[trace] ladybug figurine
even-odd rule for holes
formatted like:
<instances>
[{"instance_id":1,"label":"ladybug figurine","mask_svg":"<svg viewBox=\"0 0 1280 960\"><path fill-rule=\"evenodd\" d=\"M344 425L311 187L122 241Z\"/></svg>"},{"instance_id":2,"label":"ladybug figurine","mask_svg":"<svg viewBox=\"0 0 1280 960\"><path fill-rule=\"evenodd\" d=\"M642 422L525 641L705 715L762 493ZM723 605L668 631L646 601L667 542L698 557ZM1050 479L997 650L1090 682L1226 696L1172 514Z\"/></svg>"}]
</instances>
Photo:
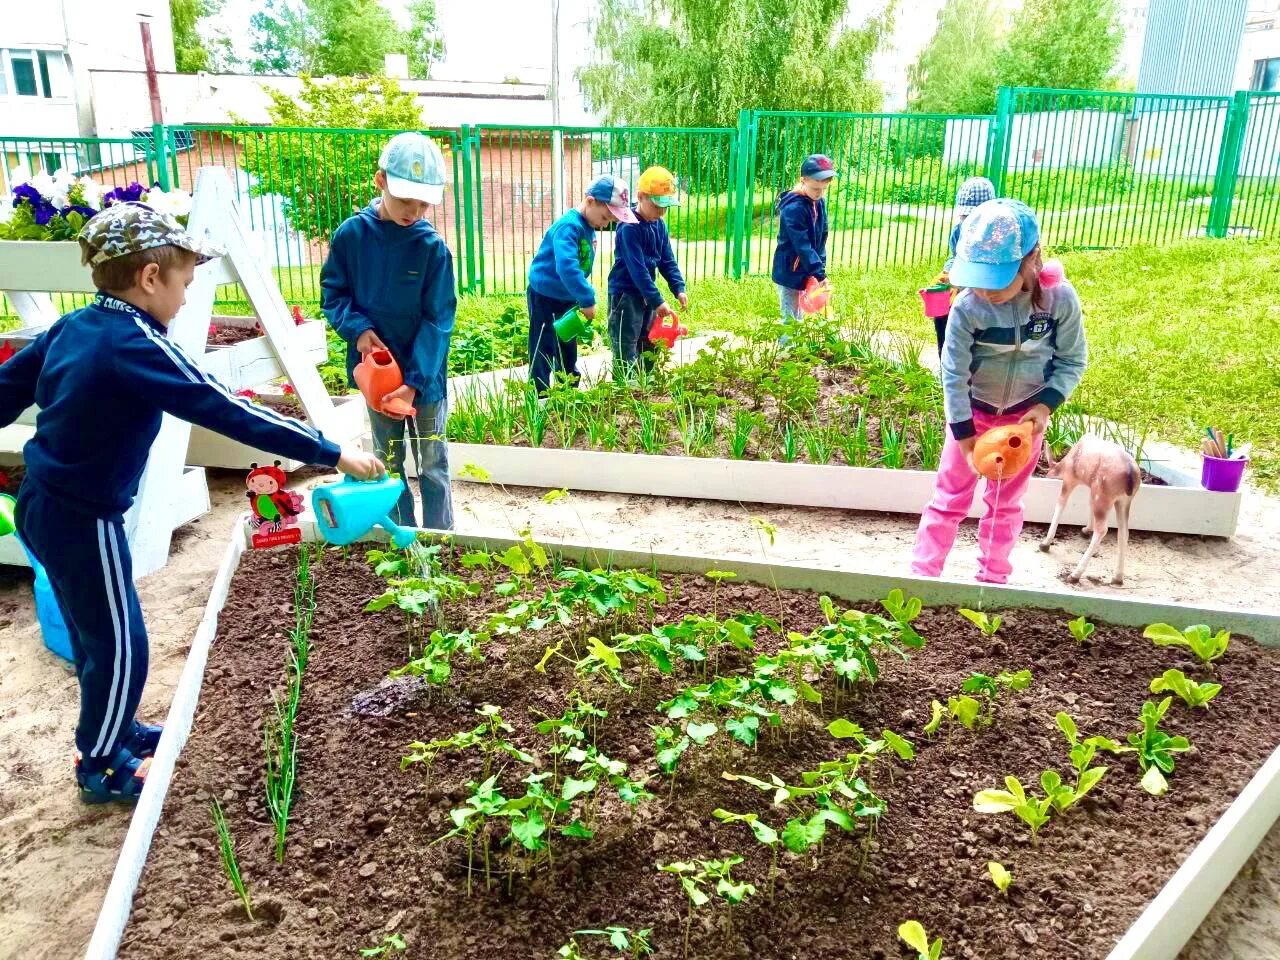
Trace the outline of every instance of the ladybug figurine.
<instances>
[{"instance_id":1,"label":"ladybug figurine","mask_svg":"<svg viewBox=\"0 0 1280 960\"><path fill-rule=\"evenodd\" d=\"M249 524L255 529L278 531L297 524L297 517L303 510L302 496L283 488L287 477L279 465L281 461L275 461L274 465L262 466L251 462L251 470L246 479L247 492L252 514Z\"/></svg>"}]
</instances>

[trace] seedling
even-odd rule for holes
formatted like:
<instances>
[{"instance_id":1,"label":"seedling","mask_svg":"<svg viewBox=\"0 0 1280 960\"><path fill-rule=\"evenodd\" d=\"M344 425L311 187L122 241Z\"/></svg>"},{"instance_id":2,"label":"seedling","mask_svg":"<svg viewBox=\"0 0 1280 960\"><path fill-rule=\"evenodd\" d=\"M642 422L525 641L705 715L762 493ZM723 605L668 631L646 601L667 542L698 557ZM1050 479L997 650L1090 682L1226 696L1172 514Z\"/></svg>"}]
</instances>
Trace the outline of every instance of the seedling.
<instances>
[{"instance_id":1,"label":"seedling","mask_svg":"<svg viewBox=\"0 0 1280 960\"><path fill-rule=\"evenodd\" d=\"M1210 627L1202 624L1189 626L1181 631L1167 624L1159 623L1148 626L1144 632L1144 637L1150 639L1158 646L1186 646L1205 664L1209 665L1223 657L1228 648L1231 634L1225 630L1219 630L1216 634L1212 633Z\"/></svg>"},{"instance_id":2,"label":"seedling","mask_svg":"<svg viewBox=\"0 0 1280 960\"><path fill-rule=\"evenodd\" d=\"M393 952L400 953L407 949L407 943L399 933L393 933L384 936L381 944L365 948L361 948L358 952L361 957L371 958L391 956Z\"/></svg>"},{"instance_id":3,"label":"seedling","mask_svg":"<svg viewBox=\"0 0 1280 960\"><path fill-rule=\"evenodd\" d=\"M1042 798L1027 793L1020 781L1015 776L1005 776L1006 790L992 789L982 790L975 795L973 802L973 810L983 813L1013 813L1030 828L1032 840L1036 839L1039 829L1050 821L1050 813L1054 806L1052 797L1047 796Z\"/></svg>"},{"instance_id":4,"label":"seedling","mask_svg":"<svg viewBox=\"0 0 1280 960\"><path fill-rule=\"evenodd\" d=\"M275 855L277 862L283 863L288 824L297 769L297 738L294 727L300 689L299 684L291 683L287 701L283 705L279 698L274 699L274 713L264 724L265 771L264 775L266 802L275 828Z\"/></svg>"},{"instance_id":5,"label":"seedling","mask_svg":"<svg viewBox=\"0 0 1280 960\"><path fill-rule=\"evenodd\" d=\"M923 732L928 736L932 736L939 728L944 718L944 709L942 703L936 699L931 701L930 706L931 715L930 719L923 728Z\"/></svg>"},{"instance_id":6,"label":"seedling","mask_svg":"<svg viewBox=\"0 0 1280 960\"><path fill-rule=\"evenodd\" d=\"M713 582L713 610L712 617L718 620L718 592L720 581L737 579L737 574L731 571L709 570L704 575Z\"/></svg>"},{"instance_id":7,"label":"seedling","mask_svg":"<svg viewBox=\"0 0 1280 960\"><path fill-rule=\"evenodd\" d=\"M768 877L769 889L768 898L772 901L774 893L778 853L781 842L780 834L771 826L762 820L758 814L752 813L738 814L718 807L712 814L714 818L727 824L742 823L749 826L757 842L770 848L771 862Z\"/></svg>"},{"instance_id":8,"label":"seedling","mask_svg":"<svg viewBox=\"0 0 1280 960\"><path fill-rule=\"evenodd\" d=\"M1066 712L1059 712L1056 716L1057 726L1069 743L1069 758L1073 768L1076 772L1076 784L1069 802L1065 806L1054 804L1061 811L1077 802L1098 784L1109 768L1105 766L1095 767L1091 766L1097 747L1092 740L1081 741L1075 721Z\"/></svg>"},{"instance_id":9,"label":"seedling","mask_svg":"<svg viewBox=\"0 0 1280 960\"><path fill-rule=\"evenodd\" d=\"M988 618L987 613L964 608L960 608L957 612L976 626L984 635L989 637L995 634L1002 622L1002 618L998 615Z\"/></svg>"},{"instance_id":10,"label":"seedling","mask_svg":"<svg viewBox=\"0 0 1280 960\"><path fill-rule=\"evenodd\" d=\"M1150 692L1157 693L1170 692L1180 697L1190 708L1201 707L1207 708L1208 703L1221 692L1222 685L1215 683L1201 683L1185 676L1181 670L1171 669L1165 671L1163 675L1151 681Z\"/></svg>"},{"instance_id":11,"label":"seedling","mask_svg":"<svg viewBox=\"0 0 1280 960\"><path fill-rule=\"evenodd\" d=\"M1139 719L1142 724L1142 731L1127 735L1128 746L1123 746L1105 737L1093 737L1087 742L1115 754L1136 753L1143 774L1141 785L1145 791L1155 796L1163 795L1169 789L1166 775L1172 772L1175 765L1173 754L1191 749L1191 743L1184 736L1172 736L1158 727L1172 701L1172 697L1166 697L1158 705L1150 701L1144 702Z\"/></svg>"},{"instance_id":12,"label":"seedling","mask_svg":"<svg viewBox=\"0 0 1280 960\"><path fill-rule=\"evenodd\" d=\"M679 736L673 728L668 726L651 726L655 736L657 762L660 770L671 778L671 789L673 793L677 766L680 758L688 748L690 744L690 738L686 736Z\"/></svg>"},{"instance_id":13,"label":"seedling","mask_svg":"<svg viewBox=\"0 0 1280 960\"><path fill-rule=\"evenodd\" d=\"M1002 864L995 861L989 861L987 865L989 873L993 882L1000 893L1005 895L1013 880L1013 874Z\"/></svg>"},{"instance_id":14,"label":"seedling","mask_svg":"<svg viewBox=\"0 0 1280 960\"><path fill-rule=\"evenodd\" d=\"M940 960L944 943L940 937L931 942L922 924L915 920L910 920L901 924L898 929L898 936L909 947L917 952L917 960Z\"/></svg>"},{"instance_id":15,"label":"seedling","mask_svg":"<svg viewBox=\"0 0 1280 960\"><path fill-rule=\"evenodd\" d=\"M1071 635L1079 645L1083 645L1096 631L1096 627L1091 623L1083 615L1068 622L1067 627Z\"/></svg>"},{"instance_id":16,"label":"seedling","mask_svg":"<svg viewBox=\"0 0 1280 960\"><path fill-rule=\"evenodd\" d=\"M1002 671L994 677L980 673L974 673L962 683L962 696L949 698L948 707L950 715L971 731L980 716L984 724L991 724L994 714L996 701L1002 690L1019 692L1027 689L1033 681L1031 670L1024 669L1016 672ZM979 694L985 703L985 707L970 695Z\"/></svg>"},{"instance_id":17,"label":"seedling","mask_svg":"<svg viewBox=\"0 0 1280 960\"><path fill-rule=\"evenodd\" d=\"M219 849L224 870L246 913L248 920L253 921L251 900L240 871L234 844L224 812L219 802L216 798L211 801L211 810L218 839Z\"/></svg>"},{"instance_id":18,"label":"seedling","mask_svg":"<svg viewBox=\"0 0 1280 960\"><path fill-rule=\"evenodd\" d=\"M657 870L677 875L688 900L688 912L685 926L684 945L684 956L688 958L688 941L694 910L710 903L711 898L705 890L710 887L716 896L725 901L729 908L729 922L732 929L732 906L741 903L746 897L755 895L757 891L752 883L734 881L731 875L732 868L743 861L742 856L731 856L718 860L696 860L689 862L674 862L666 865L658 864Z\"/></svg>"},{"instance_id":19,"label":"seedling","mask_svg":"<svg viewBox=\"0 0 1280 960\"><path fill-rule=\"evenodd\" d=\"M652 934L652 927L634 931L627 927L611 926L603 929L588 929L575 931L569 943L561 947L555 956L561 960L586 960L585 955L580 952L575 939L581 936L606 937L615 952L637 960L641 957L650 955L655 952L649 941Z\"/></svg>"},{"instance_id":20,"label":"seedling","mask_svg":"<svg viewBox=\"0 0 1280 960\"><path fill-rule=\"evenodd\" d=\"M906 598L901 588L893 588L880 604L897 623L904 625L912 623L922 613L922 600L917 597Z\"/></svg>"},{"instance_id":21,"label":"seedling","mask_svg":"<svg viewBox=\"0 0 1280 960\"><path fill-rule=\"evenodd\" d=\"M513 728L502 716L500 707L486 703L474 712L483 718L483 722L471 730L458 732L447 738L434 740L428 743L417 741L410 744L406 755L401 758L401 771L417 763L425 764L429 770L440 753L448 751L463 751L478 747L483 757L483 777L488 780L496 758L506 755L521 763L532 765L535 761L533 757L508 740L505 735L515 732Z\"/></svg>"}]
</instances>

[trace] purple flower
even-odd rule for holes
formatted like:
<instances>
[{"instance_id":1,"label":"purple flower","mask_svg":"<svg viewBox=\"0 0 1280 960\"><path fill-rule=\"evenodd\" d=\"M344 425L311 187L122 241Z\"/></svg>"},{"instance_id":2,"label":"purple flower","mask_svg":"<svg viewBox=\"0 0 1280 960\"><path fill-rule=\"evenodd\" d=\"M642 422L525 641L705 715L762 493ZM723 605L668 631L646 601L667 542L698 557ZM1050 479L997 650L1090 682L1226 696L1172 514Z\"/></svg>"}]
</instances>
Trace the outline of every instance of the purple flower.
<instances>
[{"instance_id":1,"label":"purple flower","mask_svg":"<svg viewBox=\"0 0 1280 960\"><path fill-rule=\"evenodd\" d=\"M139 183L134 182L125 187L118 187L108 192L103 195L103 204L104 208L120 202L136 202L140 200L145 190Z\"/></svg>"},{"instance_id":2,"label":"purple flower","mask_svg":"<svg viewBox=\"0 0 1280 960\"><path fill-rule=\"evenodd\" d=\"M53 205L48 201L33 187L28 184L20 184L13 189L14 199L13 204L16 209L26 202L32 209L32 214L35 225L45 226L57 212Z\"/></svg>"},{"instance_id":3,"label":"purple flower","mask_svg":"<svg viewBox=\"0 0 1280 960\"><path fill-rule=\"evenodd\" d=\"M72 212L78 213L87 220L95 215L99 212L88 206L77 204L73 204L68 206L61 211L61 216L65 217Z\"/></svg>"},{"instance_id":4,"label":"purple flower","mask_svg":"<svg viewBox=\"0 0 1280 960\"><path fill-rule=\"evenodd\" d=\"M45 201L40 201L42 202L33 206L33 216L35 224L41 226L47 225L51 219L55 216L56 210L53 205Z\"/></svg>"}]
</instances>

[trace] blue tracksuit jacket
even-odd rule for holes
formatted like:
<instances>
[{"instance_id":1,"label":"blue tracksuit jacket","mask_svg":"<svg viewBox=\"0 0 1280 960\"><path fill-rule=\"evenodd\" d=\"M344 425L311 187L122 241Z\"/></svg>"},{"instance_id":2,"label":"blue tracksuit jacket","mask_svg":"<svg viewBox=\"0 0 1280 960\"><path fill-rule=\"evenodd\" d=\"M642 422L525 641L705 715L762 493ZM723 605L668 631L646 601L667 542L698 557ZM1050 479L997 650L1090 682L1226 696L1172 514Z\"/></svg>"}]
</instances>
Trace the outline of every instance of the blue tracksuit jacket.
<instances>
[{"instance_id":1,"label":"blue tracksuit jacket","mask_svg":"<svg viewBox=\"0 0 1280 960\"><path fill-rule=\"evenodd\" d=\"M347 344L347 369L349 377L361 357L355 344L362 333L372 329L389 349L400 366L406 384L415 388L419 403L439 403L446 395L448 355L457 306L452 256L439 234L424 220L407 227L378 216L379 199L341 224L332 237L329 255L321 270L322 310L334 330Z\"/></svg>"},{"instance_id":2,"label":"blue tracksuit jacket","mask_svg":"<svg viewBox=\"0 0 1280 960\"><path fill-rule=\"evenodd\" d=\"M590 281L595 255L596 232L577 209L568 211L548 229L530 266L528 282L530 288L544 297L557 301L574 303L581 307L594 306L596 302L596 293Z\"/></svg>"}]
</instances>

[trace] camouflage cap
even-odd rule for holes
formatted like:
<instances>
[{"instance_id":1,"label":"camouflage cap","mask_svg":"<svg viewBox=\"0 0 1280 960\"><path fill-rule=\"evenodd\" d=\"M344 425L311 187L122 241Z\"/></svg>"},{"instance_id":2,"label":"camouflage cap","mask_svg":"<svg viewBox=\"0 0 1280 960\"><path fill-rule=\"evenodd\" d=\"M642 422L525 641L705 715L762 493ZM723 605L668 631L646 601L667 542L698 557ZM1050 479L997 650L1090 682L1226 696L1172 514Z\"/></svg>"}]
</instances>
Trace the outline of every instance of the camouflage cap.
<instances>
[{"instance_id":1,"label":"camouflage cap","mask_svg":"<svg viewBox=\"0 0 1280 960\"><path fill-rule=\"evenodd\" d=\"M140 202L123 202L112 205L90 219L81 230L78 239L82 246L84 264L95 266L120 257L167 245L175 246L195 254L198 265L224 255L225 251L206 236L197 237L190 233L171 215L156 210Z\"/></svg>"}]
</instances>

